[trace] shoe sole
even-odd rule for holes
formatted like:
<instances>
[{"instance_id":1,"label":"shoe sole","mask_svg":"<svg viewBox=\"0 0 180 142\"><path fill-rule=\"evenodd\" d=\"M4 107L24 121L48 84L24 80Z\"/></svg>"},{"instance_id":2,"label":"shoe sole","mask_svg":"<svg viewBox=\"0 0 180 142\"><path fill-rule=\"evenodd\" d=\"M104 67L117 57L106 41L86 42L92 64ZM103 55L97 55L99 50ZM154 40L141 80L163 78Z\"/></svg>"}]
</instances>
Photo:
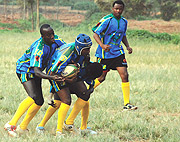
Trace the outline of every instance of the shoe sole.
<instances>
[{"instance_id":1,"label":"shoe sole","mask_svg":"<svg viewBox=\"0 0 180 142\"><path fill-rule=\"evenodd\" d=\"M121 111L126 111L137 110L139 108L137 107L133 107L135 108L128 109L124 109Z\"/></svg>"}]
</instances>

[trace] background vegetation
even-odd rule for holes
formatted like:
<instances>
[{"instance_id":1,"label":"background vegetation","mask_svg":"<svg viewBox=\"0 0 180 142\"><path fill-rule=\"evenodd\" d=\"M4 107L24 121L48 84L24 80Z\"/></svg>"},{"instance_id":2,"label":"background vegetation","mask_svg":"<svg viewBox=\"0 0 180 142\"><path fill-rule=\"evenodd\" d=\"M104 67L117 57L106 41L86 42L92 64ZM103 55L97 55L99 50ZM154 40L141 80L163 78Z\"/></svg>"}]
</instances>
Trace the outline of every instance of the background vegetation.
<instances>
[{"instance_id":1,"label":"background vegetation","mask_svg":"<svg viewBox=\"0 0 180 142\"><path fill-rule=\"evenodd\" d=\"M154 33L144 30L132 30L128 29L127 34L130 43L134 51L132 55L126 54L129 68L128 69L131 87L131 102L139 107L138 111L122 112L123 102L120 77L116 71L109 72L105 82L98 87L92 95L90 99L90 115L88 125L94 130L98 132L98 136L85 136L69 134L65 132L66 136L61 140L68 142L93 142L113 142L137 141L140 142L180 142L180 105L179 107L180 100L179 96L180 88L180 66L179 62L180 58L180 34ZM62 141L59 139L55 138L55 133L57 121L57 111L46 125L46 131L44 136L36 134L35 129L37 125L42 119L48 107L47 102L47 96L49 93L49 82L43 79L43 90L45 102L41 109L31 122L28 127L30 131L28 135L25 135L19 138L12 138L7 135L3 128L4 124L12 118L19 104L27 95L16 75L15 70L15 64L17 60L24 52L36 39L40 37L39 30L34 32L28 32L32 30L32 19L34 20L33 27L36 28L36 5L35 1L25 0L26 13L30 7L26 2L33 2L33 19L31 13L29 17L23 17L17 20L18 24L0 23L0 27L5 28L0 30L0 58L1 62L0 67L0 121L0 141L5 142L10 141L23 142L30 142L39 141L37 142ZM41 10L40 13L40 24L47 23L52 25L56 34L63 38L67 42L73 42L76 36L80 33L85 33L91 36L93 43L91 51L91 57L94 62L96 59L94 55L97 45L93 38L91 29L103 15L109 13L108 5L113 1L103 1L97 0L96 2L89 0L82 1L78 0L40 0L40 6L71 6L72 9L87 10L86 15L86 20L75 27L69 26L57 20L49 20L42 16ZM130 18L141 20L149 20L159 18L163 18L163 9L173 5L176 10L167 20L178 20L179 16L179 0L156 0L152 1L148 0L124 0L126 4L124 15ZM23 13L23 1L17 0L0 0L0 4L14 5L21 4ZM79 128L81 119L79 114L74 124ZM171 9L165 9L164 15L171 14ZM76 100L75 95L72 95L73 101L71 108ZM52 12L56 14L56 9ZM22 120L23 116L18 123Z\"/></svg>"},{"instance_id":2,"label":"background vegetation","mask_svg":"<svg viewBox=\"0 0 180 142\"><path fill-rule=\"evenodd\" d=\"M180 49L178 45L173 44L169 42L164 43L157 40L150 41L147 39L139 39L135 37L129 37L129 41L135 52L131 55L125 54L128 61L131 87L131 103L135 104L140 108L136 111L128 112L122 112L123 102L119 76L117 72L113 71L109 73L105 82L98 87L92 95L90 101L91 105L88 126L100 133L96 136L87 136L83 137L79 135L75 135L66 133L66 137L61 140L70 142L75 141L104 141L108 142L113 141L151 141L174 142L178 142L180 137L180 116L179 107L180 77L179 78L180 67L179 62L180 58L179 54ZM24 141L32 142L37 141L58 141L55 137L55 133L57 121L57 112L46 125L46 133L42 136L38 136L35 131L36 126L42 119L48 106L47 103L47 96L49 93L49 84L47 80L43 80L43 90L45 99L45 103L35 117L31 122L28 127L30 131L29 135L18 138L12 138L8 137L7 133L3 130L3 126L7 121L11 119L21 101L27 96L15 73L15 64L17 60L31 44L35 40L40 36L38 32L28 33L5 32L0 34L0 39L5 39L0 41L0 58L1 62L0 67L1 68L0 73L1 77L0 86L0 134L0 138L2 142L9 141L15 141L19 142ZM89 34L92 38L92 32L88 32L87 28L80 29L76 28L66 28L63 30L55 32L68 42L72 42L76 36L80 31ZM95 61L94 53L97 46L96 42L93 39L93 46L91 52L92 61ZM80 116L79 114L74 124L78 127L80 126ZM75 102L76 98L73 94L73 103Z\"/></svg>"}]
</instances>

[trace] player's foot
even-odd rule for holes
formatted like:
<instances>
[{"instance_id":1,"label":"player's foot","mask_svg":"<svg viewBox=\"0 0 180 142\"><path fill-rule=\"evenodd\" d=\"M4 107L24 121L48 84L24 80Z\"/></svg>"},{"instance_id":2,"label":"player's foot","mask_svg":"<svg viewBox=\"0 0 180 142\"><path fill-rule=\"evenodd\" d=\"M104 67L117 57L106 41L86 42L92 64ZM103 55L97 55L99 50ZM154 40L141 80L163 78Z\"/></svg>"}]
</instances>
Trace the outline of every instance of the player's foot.
<instances>
[{"instance_id":1,"label":"player's foot","mask_svg":"<svg viewBox=\"0 0 180 142\"><path fill-rule=\"evenodd\" d=\"M45 130L45 128L41 126L38 126L37 124L36 131L38 134L43 134Z\"/></svg>"},{"instance_id":2,"label":"player's foot","mask_svg":"<svg viewBox=\"0 0 180 142\"><path fill-rule=\"evenodd\" d=\"M71 132L77 132L77 130L73 124L71 125L67 125L64 121L63 129L64 127L64 130Z\"/></svg>"},{"instance_id":3,"label":"player's foot","mask_svg":"<svg viewBox=\"0 0 180 142\"><path fill-rule=\"evenodd\" d=\"M133 105L129 103L128 103L123 107L123 111L135 110L139 108L138 107Z\"/></svg>"},{"instance_id":4,"label":"player's foot","mask_svg":"<svg viewBox=\"0 0 180 142\"><path fill-rule=\"evenodd\" d=\"M20 128L20 125L18 125L16 130L19 135L26 134L30 133L29 132L29 130L27 129L24 130Z\"/></svg>"},{"instance_id":5,"label":"player's foot","mask_svg":"<svg viewBox=\"0 0 180 142\"><path fill-rule=\"evenodd\" d=\"M90 129L92 128L87 128L83 130L79 129L81 135L97 135L97 132L92 130Z\"/></svg>"},{"instance_id":6,"label":"player's foot","mask_svg":"<svg viewBox=\"0 0 180 142\"><path fill-rule=\"evenodd\" d=\"M4 125L4 129L8 132L9 135L13 137L17 137L18 136L16 130L16 126L8 124L10 123L8 122Z\"/></svg>"},{"instance_id":7,"label":"player's foot","mask_svg":"<svg viewBox=\"0 0 180 142\"><path fill-rule=\"evenodd\" d=\"M65 134L61 133L63 132L57 131L56 132L56 137L61 138L63 138Z\"/></svg>"}]
</instances>

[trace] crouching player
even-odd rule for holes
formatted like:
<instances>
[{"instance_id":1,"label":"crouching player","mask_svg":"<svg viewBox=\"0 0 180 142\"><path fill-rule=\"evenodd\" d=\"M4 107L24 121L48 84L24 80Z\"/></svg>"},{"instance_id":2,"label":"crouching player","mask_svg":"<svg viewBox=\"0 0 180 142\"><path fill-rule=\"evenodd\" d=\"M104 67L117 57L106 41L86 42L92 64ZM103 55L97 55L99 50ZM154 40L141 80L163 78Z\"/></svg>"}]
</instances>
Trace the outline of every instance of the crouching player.
<instances>
[{"instance_id":1,"label":"crouching player","mask_svg":"<svg viewBox=\"0 0 180 142\"><path fill-rule=\"evenodd\" d=\"M60 76L63 70L68 64L69 63L79 63L81 69L82 68L83 68L89 59L90 47L91 49L92 42L89 36L88 36L84 34L79 34L76 39L74 43L67 44L62 47L61 47L59 51L57 50L51 59L49 63L48 70L47 74L54 75L56 74ZM76 80L76 78L71 79L73 80L64 79L66 80L62 82L58 82L51 80L50 81L61 101L61 105L59 104L60 105L58 113L58 120L57 127L56 136L62 136L63 126L64 121L71 104L71 93L76 94L78 98L77 102L75 103L77 115L79 112L88 102L90 95L84 82ZM39 127L43 125L41 124L40 123ZM98 75L99 77L102 73ZM55 103L58 105L58 102Z\"/></svg>"},{"instance_id":2,"label":"crouching player","mask_svg":"<svg viewBox=\"0 0 180 142\"><path fill-rule=\"evenodd\" d=\"M86 99L84 100L79 97L75 103L73 108L69 116L65 122L64 121L64 126L63 126L66 131L77 131L74 125L74 121L79 112L81 111L81 126L79 130L82 134L97 134L96 132L92 130L87 127L87 123L89 115L89 103L88 99L89 99L91 93L93 93L94 89L94 87L93 89L95 83L94 80L99 77L102 73L103 72L102 65L99 63L93 62L95 63L87 62L87 64L85 64L85 67L81 68L80 71L77 76L77 80L74 84L77 82L81 81L85 81L89 86L85 93L83 94L86 94ZM38 125L36 129L37 132L39 133L43 133L45 129L44 126L45 126L47 122L60 106L61 105L61 101L57 93L55 93L53 88L51 88L51 93L53 93L54 97L54 102L52 101L50 101L52 106L50 106L47 110L43 119ZM72 89L71 94L74 94L73 90Z\"/></svg>"}]
</instances>

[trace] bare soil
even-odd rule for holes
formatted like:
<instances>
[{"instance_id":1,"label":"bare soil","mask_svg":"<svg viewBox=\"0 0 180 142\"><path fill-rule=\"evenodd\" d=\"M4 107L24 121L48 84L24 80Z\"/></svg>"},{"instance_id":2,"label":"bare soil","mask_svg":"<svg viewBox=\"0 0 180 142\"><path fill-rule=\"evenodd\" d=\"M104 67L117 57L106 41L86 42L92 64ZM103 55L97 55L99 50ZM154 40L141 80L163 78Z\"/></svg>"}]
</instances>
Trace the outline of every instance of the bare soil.
<instances>
[{"instance_id":1,"label":"bare soil","mask_svg":"<svg viewBox=\"0 0 180 142\"><path fill-rule=\"evenodd\" d=\"M161 20L150 20L140 21L132 20L128 20L128 29L136 29L147 30L154 33L180 33L180 22L174 21L169 21L169 22ZM58 18L56 14L43 15L47 18L50 19L57 19L66 24L71 26L75 26L80 23L85 19L85 16L77 11L75 12L65 12L58 15ZM18 24L18 22L14 20L17 19L19 19L21 16L17 14L12 15L14 16L10 15L9 16L5 21L5 19L4 15L0 15L0 21L1 23L5 23ZM3 29L1 26L0 29Z\"/></svg>"}]
</instances>

